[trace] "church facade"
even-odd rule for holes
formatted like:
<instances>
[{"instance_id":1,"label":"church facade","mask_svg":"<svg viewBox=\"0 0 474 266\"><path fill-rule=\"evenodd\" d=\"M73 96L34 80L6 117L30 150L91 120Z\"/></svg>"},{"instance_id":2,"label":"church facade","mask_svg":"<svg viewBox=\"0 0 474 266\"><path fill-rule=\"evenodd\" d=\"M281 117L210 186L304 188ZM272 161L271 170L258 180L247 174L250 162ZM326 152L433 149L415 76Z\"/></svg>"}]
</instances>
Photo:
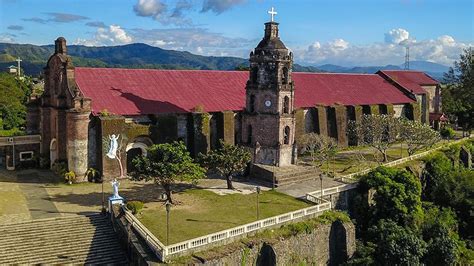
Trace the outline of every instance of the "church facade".
<instances>
[{"instance_id":1,"label":"church facade","mask_svg":"<svg viewBox=\"0 0 474 266\"><path fill-rule=\"evenodd\" d=\"M412 71L380 71L374 74L302 73L292 72L293 55L279 38L278 23L272 21L265 24L264 38L250 54L250 71L166 70L97 68L74 67L67 53L66 39L58 38L55 43L55 52L50 58L45 69L45 90L43 95L29 106L28 128L41 134L41 154L52 163L59 161L67 162L68 168L79 176L83 175L89 167L96 168L106 177L122 176L133 167L131 161L135 156L146 153L146 148L152 144L180 140L184 141L193 156L217 148L220 140L233 144L243 145L253 152L253 163L285 167L295 163L298 136L311 132L327 135L336 139L341 146L349 145L347 134L347 125L350 120L357 120L364 114L385 114L419 120L427 124L431 113L440 113L439 83L422 72ZM106 156L111 135L118 136L117 158L113 159Z\"/></svg>"}]
</instances>

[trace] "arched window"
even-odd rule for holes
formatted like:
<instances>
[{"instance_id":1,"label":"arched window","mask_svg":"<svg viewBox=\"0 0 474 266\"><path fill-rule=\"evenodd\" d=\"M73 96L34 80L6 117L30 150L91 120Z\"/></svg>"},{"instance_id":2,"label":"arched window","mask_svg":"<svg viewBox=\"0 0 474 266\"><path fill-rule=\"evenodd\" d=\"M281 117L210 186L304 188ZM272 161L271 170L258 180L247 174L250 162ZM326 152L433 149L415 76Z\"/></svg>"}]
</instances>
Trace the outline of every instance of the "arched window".
<instances>
[{"instance_id":1,"label":"arched window","mask_svg":"<svg viewBox=\"0 0 474 266\"><path fill-rule=\"evenodd\" d=\"M281 80L283 84L287 84L288 82L288 68L284 67L283 66L282 73L282 78Z\"/></svg>"},{"instance_id":2,"label":"arched window","mask_svg":"<svg viewBox=\"0 0 474 266\"><path fill-rule=\"evenodd\" d=\"M287 125L284 129L284 144L289 144L290 140L290 127L288 126Z\"/></svg>"},{"instance_id":3,"label":"arched window","mask_svg":"<svg viewBox=\"0 0 474 266\"><path fill-rule=\"evenodd\" d=\"M247 143L250 144L252 143L252 137L253 139L252 132L252 127L253 126L249 125L248 126L247 135L248 133L247 139Z\"/></svg>"},{"instance_id":4,"label":"arched window","mask_svg":"<svg viewBox=\"0 0 474 266\"><path fill-rule=\"evenodd\" d=\"M284 114L288 114L289 112L289 97L287 96L284 97L283 106L283 112Z\"/></svg>"},{"instance_id":5,"label":"arched window","mask_svg":"<svg viewBox=\"0 0 474 266\"><path fill-rule=\"evenodd\" d=\"M255 95L251 95L250 97L249 110L251 113L255 112Z\"/></svg>"}]
</instances>

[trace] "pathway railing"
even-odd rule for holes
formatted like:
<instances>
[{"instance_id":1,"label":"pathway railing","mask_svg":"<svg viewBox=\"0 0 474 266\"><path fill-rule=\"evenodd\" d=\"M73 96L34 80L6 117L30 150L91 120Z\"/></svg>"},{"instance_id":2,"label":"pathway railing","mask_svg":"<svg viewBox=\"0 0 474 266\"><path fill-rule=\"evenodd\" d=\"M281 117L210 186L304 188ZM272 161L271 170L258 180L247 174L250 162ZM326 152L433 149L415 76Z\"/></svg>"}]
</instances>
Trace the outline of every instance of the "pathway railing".
<instances>
[{"instance_id":1,"label":"pathway railing","mask_svg":"<svg viewBox=\"0 0 474 266\"><path fill-rule=\"evenodd\" d=\"M161 243L139 220L129 211L123 206L122 207L124 214L127 221L136 231L143 239L154 253L160 260L164 261L165 257L166 246Z\"/></svg>"},{"instance_id":2,"label":"pathway railing","mask_svg":"<svg viewBox=\"0 0 474 266\"><path fill-rule=\"evenodd\" d=\"M133 214L124 207L123 208L124 213L127 220L140 236L145 240L147 244L161 261L165 261L171 255L179 255L194 249L228 239L242 238L252 233L278 225L288 223L305 217L321 215L325 211L331 209L331 202L323 200L324 201L314 206L260 220L207 235L166 246L161 243Z\"/></svg>"}]
</instances>

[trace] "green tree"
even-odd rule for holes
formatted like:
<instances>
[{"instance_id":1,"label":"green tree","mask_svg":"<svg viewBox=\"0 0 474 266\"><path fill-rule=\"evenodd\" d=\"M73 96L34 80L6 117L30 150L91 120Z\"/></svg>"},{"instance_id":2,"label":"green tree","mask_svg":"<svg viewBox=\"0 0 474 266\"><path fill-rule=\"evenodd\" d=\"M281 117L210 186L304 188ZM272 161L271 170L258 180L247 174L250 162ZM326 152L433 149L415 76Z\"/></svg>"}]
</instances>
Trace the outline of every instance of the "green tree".
<instances>
[{"instance_id":1,"label":"green tree","mask_svg":"<svg viewBox=\"0 0 474 266\"><path fill-rule=\"evenodd\" d=\"M379 220L386 219L392 220L398 224L404 226L416 226L422 223L423 213L421 203L421 184L418 178L417 178L407 171L394 168L380 167L365 175L360 179L359 188L364 195L372 195L369 201L365 200L357 203L360 205L359 213L365 218L365 221L361 221L363 229L371 226L376 225Z\"/></svg>"},{"instance_id":2,"label":"green tree","mask_svg":"<svg viewBox=\"0 0 474 266\"><path fill-rule=\"evenodd\" d=\"M458 119L459 124L466 130L470 130L474 125L474 66L474 51L470 48L466 48L460 56L460 60L455 62L454 63L454 69L452 66L444 76L444 83L446 83L446 87L441 90L441 96L443 100L443 111L449 114L455 115Z\"/></svg>"},{"instance_id":3,"label":"green tree","mask_svg":"<svg viewBox=\"0 0 474 266\"><path fill-rule=\"evenodd\" d=\"M423 191L422 194L423 200L434 202L435 204L439 204L444 202L448 202L454 196L450 194L452 194L454 189L454 179L453 170L454 170L452 162L442 153L436 153L431 156L425 159L425 167L422 174Z\"/></svg>"},{"instance_id":4,"label":"green tree","mask_svg":"<svg viewBox=\"0 0 474 266\"><path fill-rule=\"evenodd\" d=\"M172 204L172 186L178 181L195 181L205 176L205 170L193 161L183 142L177 142L153 145L148 148L146 156L140 156L132 160L136 170L132 172L132 179L137 180L143 180L147 181L152 180L164 189L168 199Z\"/></svg>"},{"instance_id":5,"label":"green tree","mask_svg":"<svg viewBox=\"0 0 474 266\"><path fill-rule=\"evenodd\" d=\"M251 155L247 150L240 146L237 146L224 143L221 139L220 144L220 148L211 151L205 155L201 153L199 157L202 164L207 168L215 170L222 176L226 177L227 185L227 189L234 189L232 182L233 175L243 172L246 168L251 159Z\"/></svg>"},{"instance_id":6,"label":"green tree","mask_svg":"<svg viewBox=\"0 0 474 266\"><path fill-rule=\"evenodd\" d=\"M376 265L420 265L420 261L426 251L426 243L419 236L416 231L399 225L393 221L383 219L369 229L369 243L373 243L375 246L373 257Z\"/></svg>"},{"instance_id":7,"label":"green tree","mask_svg":"<svg viewBox=\"0 0 474 266\"><path fill-rule=\"evenodd\" d=\"M416 152L425 148L431 147L441 139L440 134L429 126L418 121L404 120L400 120L400 136L401 140L407 144L407 151L410 156Z\"/></svg>"},{"instance_id":8,"label":"green tree","mask_svg":"<svg viewBox=\"0 0 474 266\"><path fill-rule=\"evenodd\" d=\"M28 79L25 79L25 81L19 80L14 76L7 73L0 73L0 130L8 130L17 129L25 125L26 111L25 103L27 102L29 94L29 90Z\"/></svg>"},{"instance_id":9,"label":"green tree","mask_svg":"<svg viewBox=\"0 0 474 266\"><path fill-rule=\"evenodd\" d=\"M454 167L450 159L440 152L424 160L426 165L422 174L423 190L423 199L443 207L449 207L454 210L459 220L459 232L461 236L466 239L474 239L474 216L471 214L474 213L474 171L460 167Z\"/></svg>"},{"instance_id":10,"label":"green tree","mask_svg":"<svg viewBox=\"0 0 474 266\"><path fill-rule=\"evenodd\" d=\"M422 261L427 265L452 265L457 261L459 261L460 252L464 244L459 238L457 231L458 227L456 216L452 210L448 208L441 208L429 203L425 204L425 216L422 228L423 239L428 243L427 252Z\"/></svg>"}]
</instances>

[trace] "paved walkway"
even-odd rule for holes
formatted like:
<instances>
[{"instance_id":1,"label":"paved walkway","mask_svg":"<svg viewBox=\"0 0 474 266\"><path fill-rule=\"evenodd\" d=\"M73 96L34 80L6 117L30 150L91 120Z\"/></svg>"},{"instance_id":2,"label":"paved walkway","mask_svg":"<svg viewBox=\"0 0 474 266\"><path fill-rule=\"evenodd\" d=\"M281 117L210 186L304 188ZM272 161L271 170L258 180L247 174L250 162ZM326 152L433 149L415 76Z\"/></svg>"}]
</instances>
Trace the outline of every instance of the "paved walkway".
<instances>
[{"instance_id":1,"label":"paved walkway","mask_svg":"<svg viewBox=\"0 0 474 266\"><path fill-rule=\"evenodd\" d=\"M59 212L55 205L51 200L49 195L47 191L41 183L52 177L44 172L33 171L25 171L17 175L17 181L20 185L20 188L26 200L31 219L53 218L60 216Z\"/></svg>"},{"instance_id":2,"label":"paved walkway","mask_svg":"<svg viewBox=\"0 0 474 266\"><path fill-rule=\"evenodd\" d=\"M314 180L309 180L281 186L276 189L279 192L292 196L296 198L305 198L306 193L321 190L321 180L318 178ZM335 187L346 184L345 183L339 182L331 178L324 178L322 183L323 189Z\"/></svg>"}]
</instances>

